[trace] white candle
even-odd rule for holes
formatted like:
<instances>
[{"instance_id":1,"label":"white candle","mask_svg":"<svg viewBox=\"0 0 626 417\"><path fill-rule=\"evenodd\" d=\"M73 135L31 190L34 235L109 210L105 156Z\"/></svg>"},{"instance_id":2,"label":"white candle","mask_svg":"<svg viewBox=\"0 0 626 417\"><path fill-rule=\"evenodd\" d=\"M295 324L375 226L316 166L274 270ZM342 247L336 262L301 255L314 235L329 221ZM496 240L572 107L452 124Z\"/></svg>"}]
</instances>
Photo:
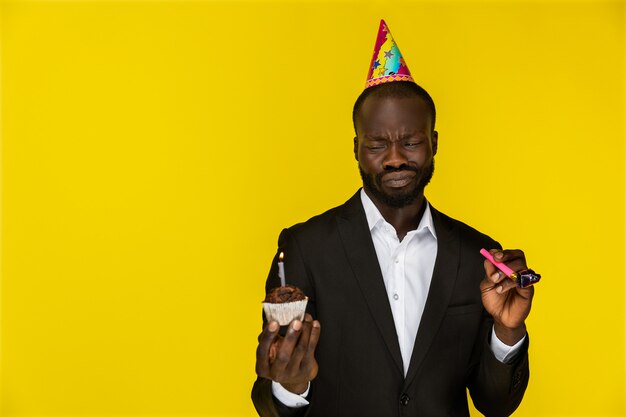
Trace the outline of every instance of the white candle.
<instances>
[{"instance_id":1,"label":"white candle","mask_svg":"<svg viewBox=\"0 0 626 417\"><path fill-rule=\"evenodd\" d=\"M281 286L286 286L285 277L284 265L283 261L284 257L284 253L282 251L279 255L278 270L278 274L281 282Z\"/></svg>"}]
</instances>

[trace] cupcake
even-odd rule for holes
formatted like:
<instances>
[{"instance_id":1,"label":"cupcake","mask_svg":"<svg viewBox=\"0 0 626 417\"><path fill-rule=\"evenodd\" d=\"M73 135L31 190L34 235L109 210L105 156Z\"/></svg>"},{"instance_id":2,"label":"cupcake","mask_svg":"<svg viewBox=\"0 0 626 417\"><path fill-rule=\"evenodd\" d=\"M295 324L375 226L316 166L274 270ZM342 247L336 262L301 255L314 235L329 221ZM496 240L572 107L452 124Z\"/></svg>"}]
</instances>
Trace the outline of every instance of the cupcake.
<instances>
[{"instance_id":1,"label":"cupcake","mask_svg":"<svg viewBox=\"0 0 626 417\"><path fill-rule=\"evenodd\" d=\"M303 320L304 318L308 298L301 290L294 286L289 285L273 288L267 295L263 303L263 310L268 321L274 321L278 322L280 326L286 326L293 320Z\"/></svg>"}]
</instances>

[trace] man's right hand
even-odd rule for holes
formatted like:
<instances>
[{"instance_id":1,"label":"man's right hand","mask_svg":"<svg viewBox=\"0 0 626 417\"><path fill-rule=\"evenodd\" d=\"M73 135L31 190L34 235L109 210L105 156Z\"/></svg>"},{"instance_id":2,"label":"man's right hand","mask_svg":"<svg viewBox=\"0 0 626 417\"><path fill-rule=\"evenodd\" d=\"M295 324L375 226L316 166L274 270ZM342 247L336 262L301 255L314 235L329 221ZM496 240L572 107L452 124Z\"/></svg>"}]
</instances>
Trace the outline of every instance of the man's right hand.
<instances>
[{"instance_id":1,"label":"man's right hand","mask_svg":"<svg viewBox=\"0 0 626 417\"><path fill-rule=\"evenodd\" d=\"M258 338L259 342L256 354L256 372L258 376L272 380L281 384L288 391L298 394L305 392L310 381L316 377L318 370L318 365L314 355L320 335L320 324L317 320L313 320L311 314L306 314L303 322L297 320L291 321L284 339L278 334L280 326L274 321L267 324ZM270 350L275 350L275 354L270 354Z\"/></svg>"}]
</instances>

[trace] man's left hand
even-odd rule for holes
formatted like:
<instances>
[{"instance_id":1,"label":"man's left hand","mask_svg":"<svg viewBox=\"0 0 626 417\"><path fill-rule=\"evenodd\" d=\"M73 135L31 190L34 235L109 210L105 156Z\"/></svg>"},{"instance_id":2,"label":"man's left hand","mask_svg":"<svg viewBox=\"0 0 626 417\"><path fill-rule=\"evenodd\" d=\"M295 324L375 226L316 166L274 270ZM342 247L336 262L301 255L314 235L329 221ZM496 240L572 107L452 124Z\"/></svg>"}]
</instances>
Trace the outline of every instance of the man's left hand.
<instances>
[{"instance_id":1,"label":"man's left hand","mask_svg":"<svg viewBox=\"0 0 626 417\"><path fill-rule=\"evenodd\" d=\"M526 333L525 321L530 311L534 290L533 286L526 288L519 288L514 281L501 272L489 261L485 259L484 266L487 275L480 285L483 305L487 311L494 319L494 329L498 338L507 345L512 346L524 337ZM515 272L527 269L524 253L520 250L497 250L493 249L489 251L498 262L503 262Z\"/></svg>"}]
</instances>

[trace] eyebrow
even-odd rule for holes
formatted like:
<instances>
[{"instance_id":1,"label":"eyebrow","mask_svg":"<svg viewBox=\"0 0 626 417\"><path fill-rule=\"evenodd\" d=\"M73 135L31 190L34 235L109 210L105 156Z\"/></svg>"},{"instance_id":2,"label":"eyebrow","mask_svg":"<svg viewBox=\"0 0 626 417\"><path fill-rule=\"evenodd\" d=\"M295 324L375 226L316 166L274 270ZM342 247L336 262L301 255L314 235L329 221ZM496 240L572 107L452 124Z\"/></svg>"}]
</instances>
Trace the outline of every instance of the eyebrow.
<instances>
[{"instance_id":1,"label":"eyebrow","mask_svg":"<svg viewBox=\"0 0 626 417\"><path fill-rule=\"evenodd\" d=\"M423 138L427 136L427 135L417 130L412 132L406 133L399 135L399 140L406 140L415 137ZM365 139L373 141L385 141L389 140L389 137L383 134L377 134L373 134L369 135L365 134L364 137Z\"/></svg>"},{"instance_id":2,"label":"eyebrow","mask_svg":"<svg viewBox=\"0 0 626 417\"><path fill-rule=\"evenodd\" d=\"M389 138L385 136L375 135L364 135L364 139L372 141L387 141L388 139Z\"/></svg>"}]
</instances>

